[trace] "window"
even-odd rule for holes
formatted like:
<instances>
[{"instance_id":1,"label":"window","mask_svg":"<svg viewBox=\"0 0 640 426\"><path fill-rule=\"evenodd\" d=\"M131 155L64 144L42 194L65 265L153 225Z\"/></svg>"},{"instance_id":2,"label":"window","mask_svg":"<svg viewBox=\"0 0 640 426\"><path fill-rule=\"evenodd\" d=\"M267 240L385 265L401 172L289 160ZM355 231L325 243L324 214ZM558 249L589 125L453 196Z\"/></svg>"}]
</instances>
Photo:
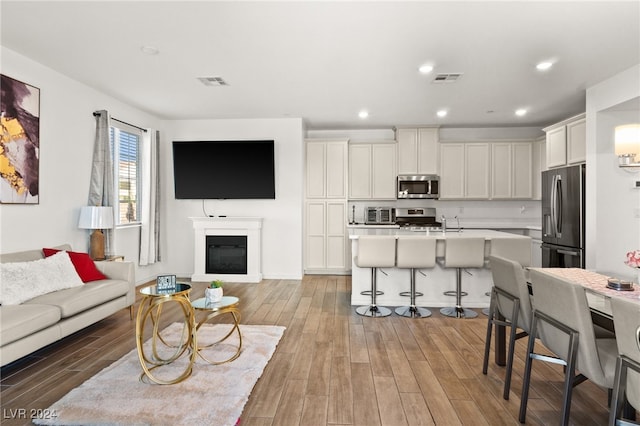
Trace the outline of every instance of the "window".
<instances>
[{"instance_id":1,"label":"window","mask_svg":"<svg viewBox=\"0 0 640 426\"><path fill-rule=\"evenodd\" d=\"M138 129L119 123L114 123L110 128L110 141L112 150L114 157L114 179L116 183L116 199L114 205L117 213L115 219L116 225L140 224L140 147L142 132Z\"/></svg>"}]
</instances>

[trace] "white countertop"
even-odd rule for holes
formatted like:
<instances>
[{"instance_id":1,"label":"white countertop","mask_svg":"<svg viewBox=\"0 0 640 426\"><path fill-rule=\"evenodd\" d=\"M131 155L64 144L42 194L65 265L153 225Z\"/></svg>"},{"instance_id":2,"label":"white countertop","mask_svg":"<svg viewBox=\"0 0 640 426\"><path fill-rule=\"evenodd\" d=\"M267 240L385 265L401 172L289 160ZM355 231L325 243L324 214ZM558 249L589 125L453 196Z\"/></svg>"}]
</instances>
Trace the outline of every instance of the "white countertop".
<instances>
[{"instance_id":1,"label":"white countertop","mask_svg":"<svg viewBox=\"0 0 640 426\"><path fill-rule=\"evenodd\" d=\"M349 238L353 240L365 235L416 236L425 235L435 237L438 239L471 237L481 237L489 240L493 238L529 239L531 237L487 229L463 229L460 233L454 230L444 233L440 231L414 231L398 228L393 228L389 227L383 228L374 228L368 225L367 228L348 228Z\"/></svg>"}]
</instances>

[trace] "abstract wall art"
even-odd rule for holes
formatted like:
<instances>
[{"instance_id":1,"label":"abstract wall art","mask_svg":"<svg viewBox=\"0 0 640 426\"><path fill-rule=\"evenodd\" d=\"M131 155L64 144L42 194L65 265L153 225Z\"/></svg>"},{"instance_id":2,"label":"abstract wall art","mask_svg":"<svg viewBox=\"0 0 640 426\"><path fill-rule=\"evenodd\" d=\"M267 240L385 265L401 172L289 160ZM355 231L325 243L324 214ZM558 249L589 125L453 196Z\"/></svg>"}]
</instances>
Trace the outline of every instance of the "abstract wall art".
<instances>
[{"instance_id":1,"label":"abstract wall art","mask_svg":"<svg viewBox=\"0 0 640 426\"><path fill-rule=\"evenodd\" d=\"M0 74L0 119L1 123L0 146L0 203L27 204L39 204L39 169L40 89L7 76Z\"/></svg>"}]
</instances>

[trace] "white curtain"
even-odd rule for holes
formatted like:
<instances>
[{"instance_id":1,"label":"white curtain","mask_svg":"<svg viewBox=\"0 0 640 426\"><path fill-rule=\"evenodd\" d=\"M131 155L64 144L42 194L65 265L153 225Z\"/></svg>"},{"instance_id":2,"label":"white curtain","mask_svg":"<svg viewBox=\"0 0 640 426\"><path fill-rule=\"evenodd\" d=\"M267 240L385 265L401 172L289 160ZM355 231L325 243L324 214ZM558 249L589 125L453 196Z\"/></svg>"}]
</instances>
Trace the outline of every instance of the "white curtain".
<instances>
[{"instance_id":1,"label":"white curtain","mask_svg":"<svg viewBox=\"0 0 640 426\"><path fill-rule=\"evenodd\" d=\"M96 133L95 137L89 193L88 202L88 206L109 206L113 207L114 199L114 176L113 157L109 140L109 122L110 118L109 114L106 110L94 111L94 116L96 120ZM105 255L113 254L112 248L114 245L114 234L113 229L103 229L105 244Z\"/></svg>"},{"instance_id":2,"label":"white curtain","mask_svg":"<svg viewBox=\"0 0 640 426\"><path fill-rule=\"evenodd\" d=\"M141 225L140 244L139 265L143 266L152 264L160 260L160 247L159 240L160 236L159 211L159 178L158 174L159 152L158 146L159 136L159 132L152 129L148 129L143 134L141 148L141 179L142 183L141 206Z\"/></svg>"}]
</instances>

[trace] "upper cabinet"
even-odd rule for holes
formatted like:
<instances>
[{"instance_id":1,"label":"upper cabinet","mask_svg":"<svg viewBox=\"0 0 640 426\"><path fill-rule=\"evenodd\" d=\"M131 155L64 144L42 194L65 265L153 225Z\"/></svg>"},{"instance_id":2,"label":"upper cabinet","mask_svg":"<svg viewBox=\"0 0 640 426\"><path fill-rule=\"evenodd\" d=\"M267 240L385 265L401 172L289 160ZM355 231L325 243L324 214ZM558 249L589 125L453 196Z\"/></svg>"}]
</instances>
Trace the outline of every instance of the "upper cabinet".
<instances>
[{"instance_id":1,"label":"upper cabinet","mask_svg":"<svg viewBox=\"0 0 640 426\"><path fill-rule=\"evenodd\" d=\"M397 168L396 143L379 142L381 143L355 143L349 144L349 198L355 200L388 200L397 198L396 187Z\"/></svg>"},{"instance_id":2,"label":"upper cabinet","mask_svg":"<svg viewBox=\"0 0 640 426\"><path fill-rule=\"evenodd\" d=\"M531 199L533 195L533 143L528 141L518 142L495 141L487 142L442 143L440 149L440 186L441 192L440 199L476 199L480 200L497 199Z\"/></svg>"},{"instance_id":3,"label":"upper cabinet","mask_svg":"<svg viewBox=\"0 0 640 426\"><path fill-rule=\"evenodd\" d=\"M490 148L488 143L446 143L441 145L440 164L441 168L440 181L440 199L489 199L490 187L489 182Z\"/></svg>"},{"instance_id":4,"label":"upper cabinet","mask_svg":"<svg viewBox=\"0 0 640 426\"><path fill-rule=\"evenodd\" d=\"M439 144L439 130L435 127L429 127L425 128L400 128L396 130L396 135L398 155L398 174L438 174Z\"/></svg>"},{"instance_id":5,"label":"upper cabinet","mask_svg":"<svg viewBox=\"0 0 640 426\"><path fill-rule=\"evenodd\" d=\"M560 167L573 164L582 163L586 161L586 126L585 113L543 129L546 133L546 166L549 168Z\"/></svg>"},{"instance_id":6,"label":"upper cabinet","mask_svg":"<svg viewBox=\"0 0 640 426\"><path fill-rule=\"evenodd\" d=\"M347 195L347 140L306 140L306 198L335 198L346 199Z\"/></svg>"},{"instance_id":7,"label":"upper cabinet","mask_svg":"<svg viewBox=\"0 0 640 426\"><path fill-rule=\"evenodd\" d=\"M546 137L541 137L532 142L533 153L532 158L532 174L533 178L532 185L532 199L537 200L541 200L541 173L547 169L546 164Z\"/></svg>"},{"instance_id":8,"label":"upper cabinet","mask_svg":"<svg viewBox=\"0 0 640 426\"><path fill-rule=\"evenodd\" d=\"M533 174L533 151L531 142L498 142L492 144L491 149L492 156L491 163L491 199L531 199L533 195L533 184L532 180Z\"/></svg>"}]
</instances>

